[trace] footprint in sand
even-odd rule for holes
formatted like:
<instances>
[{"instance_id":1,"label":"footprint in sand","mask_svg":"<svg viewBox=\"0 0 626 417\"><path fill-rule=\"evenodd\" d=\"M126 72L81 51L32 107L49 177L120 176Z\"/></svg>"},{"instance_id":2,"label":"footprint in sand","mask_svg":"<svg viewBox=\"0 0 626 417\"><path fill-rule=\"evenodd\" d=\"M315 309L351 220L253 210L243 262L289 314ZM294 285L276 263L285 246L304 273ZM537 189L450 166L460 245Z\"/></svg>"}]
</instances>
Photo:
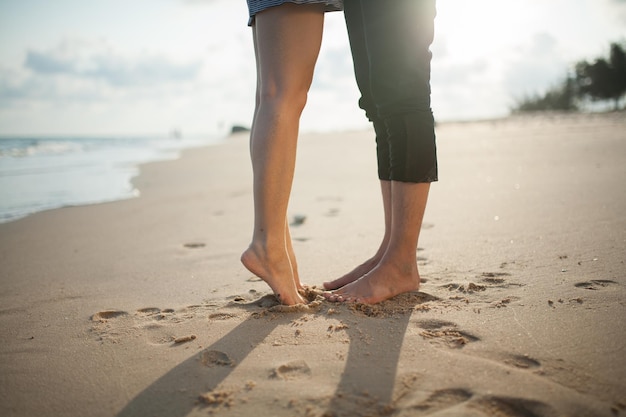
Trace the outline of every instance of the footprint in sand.
<instances>
[{"instance_id":1,"label":"footprint in sand","mask_svg":"<svg viewBox=\"0 0 626 417\"><path fill-rule=\"evenodd\" d=\"M471 408L476 409L488 416L505 417L546 417L556 415L554 409L548 405L542 402L520 398L491 396L484 396L471 401L468 405Z\"/></svg>"},{"instance_id":2,"label":"footprint in sand","mask_svg":"<svg viewBox=\"0 0 626 417\"><path fill-rule=\"evenodd\" d=\"M295 360L279 366L271 371L270 377L276 379L281 379L285 380L298 379L311 376L311 370L308 365L304 360Z\"/></svg>"},{"instance_id":3,"label":"footprint in sand","mask_svg":"<svg viewBox=\"0 0 626 417\"><path fill-rule=\"evenodd\" d=\"M125 311L117 310L107 310L99 312L98 312L94 314L91 316L91 320L94 321L105 322L109 320L128 315L129 314Z\"/></svg>"},{"instance_id":4,"label":"footprint in sand","mask_svg":"<svg viewBox=\"0 0 626 417\"><path fill-rule=\"evenodd\" d=\"M306 222L307 216L302 214L297 214L293 216L292 220L289 225L292 226L298 226L302 225Z\"/></svg>"},{"instance_id":5,"label":"footprint in sand","mask_svg":"<svg viewBox=\"0 0 626 417\"><path fill-rule=\"evenodd\" d=\"M473 294L473 293L485 291L487 287L483 285L477 284L471 282L466 285L462 284L452 283L443 285L440 287L448 289L448 291L457 291L466 294Z\"/></svg>"},{"instance_id":6,"label":"footprint in sand","mask_svg":"<svg viewBox=\"0 0 626 417\"><path fill-rule=\"evenodd\" d=\"M183 246L186 248L194 249L201 248L205 247L206 245L205 243L197 242L193 242L189 243L185 243Z\"/></svg>"},{"instance_id":7,"label":"footprint in sand","mask_svg":"<svg viewBox=\"0 0 626 417\"><path fill-rule=\"evenodd\" d=\"M617 282L610 280L589 280L591 281L580 282L575 284L575 287L590 290L596 290L616 284L617 284Z\"/></svg>"},{"instance_id":8,"label":"footprint in sand","mask_svg":"<svg viewBox=\"0 0 626 417\"><path fill-rule=\"evenodd\" d=\"M523 369L532 369L541 367L541 363L538 361L526 355L511 355L502 361L508 365L518 368Z\"/></svg>"},{"instance_id":9,"label":"footprint in sand","mask_svg":"<svg viewBox=\"0 0 626 417\"><path fill-rule=\"evenodd\" d=\"M398 295L390 299L377 304L368 304L354 303L348 305L348 309L354 313L371 317L396 317L403 314L410 314L417 309L429 302L439 300L438 297L419 291L413 291Z\"/></svg>"},{"instance_id":10,"label":"footprint in sand","mask_svg":"<svg viewBox=\"0 0 626 417\"><path fill-rule=\"evenodd\" d=\"M425 339L435 346L443 346L454 349L459 349L471 342L474 342L480 340L479 338L466 332L457 329L457 325L451 322L440 320L430 319L432 320L422 320L417 322L418 327L425 329L419 334Z\"/></svg>"},{"instance_id":11,"label":"footprint in sand","mask_svg":"<svg viewBox=\"0 0 626 417\"><path fill-rule=\"evenodd\" d=\"M226 320L238 317L235 314L220 312L216 313L214 313L209 315L209 320Z\"/></svg>"},{"instance_id":12,"label":"footprint in sand","mask_svg":"<svg viewBox=\"0 0 626 417\"><path fill-rule=\"evenodd\" d=\"M330 208L325 214L326 217L336 217L339 213L340 210L337 208Z\"/></svg>"},{"instance_id":13,"label":"footprint in sand","mask_svg":"<svg viewBox=\"0 0 626 417\"><path fill-rule=\"evenodd\" d=\"M505 277L512 275L505 272L483 272L480 276L482 282L493 285L497 286L501 285L505 283Z\"/></svg>"},{"instance_id":14,"label":"footprint in sand","mask_svg":"<svg viewBox=\"0 0 626 417\"><path fill-rule=\"evenodd\" d=\"M138 310L137 311L138 314L141 315L151 316L155 314L157 314L161 312L161 309L156 307L145 307L147 308L142 308Z\"/></svg>"},{"instance_id":15,"label":"footprint in sand","mask_svg":"<svg viewBox=\"0 0 626 417\"><path fill-rule=\"evenodd\" d=\"M145 307L135 311L134 317L134 325L128 328L134 330L145 336L148 343L152 345L164 345L172 343L176 337L169 330L168 324L171 322L177 322L177 318L173 309L169 308L165 309L161 309L157 307Z\"/></svg>"},{"instance_id":16,"label":"footprint in sand","mask_svg":"<svg viewBox=\"0 0 626 417\"><path fill-rule=\"evenodd\" d=\"M134 315L138 326L146 328L155 327L153 328L160 327L160 324L156 324L163 320L178 322L177 318L175 314L175 310L170 308L162 309L155 307L145 307L137 310Z\"/></svg>"},{"instance_id":17,"label":"footprint in sand","mask_svg":"<svg viewBox=\"0 0 626 417\"><path fill-rule=\"evenodd\" d=\"M133 334L144 335L149 344L158 345L169 344L181 335L175 335L170 325L197 318L199 313L212 309L213 305L201 305L199 306L190 306L177 311L170 308L147 307L141 308L131 313L120 310L106 310L93 314L90 319L93 323L92 329L100 341L110 340L116 342Z\"/></svg>"},{"instance_id":18,"label":"footprint in sand","mask_svg":"<svg viewBox=\"0 0 626 417\"><path fill-rule=\"evenodd\" d=\"M200 361L204 366L209 367L219 366L232 367L235 365L235 361L227 354L223 352L215 350L208 350L200 353Z\"/></svg>"},{"instance_id":19,"label":"footprint in sand","mask_svg":"<svg viewBox=\"0 0 626 417\"><path fill-rule=\"evenodd\" d=\"M506 272L484 272L480 274L482 275L480 276L487 278L495 278L500 277L511 276L511 274Z\"/></svg>"},{"instance_id":20,"label":"footprint in sand","mask_svg":"<svg viewBox=\"0 0 626 417\"><path fill-rule=\"evenodd\" d=\"M441 320L435 319L427 319L425 320L420 320L416 322L419 327L426 330L435 330L440 329L446 327L456 327L455 323L448 321Z\"/></svg>"},{"instance_id":21,"label":"footprint in sand","mask_svg":"<svg viewBox=\"0 0 626 417\"><path fill-rule=\"evenodd\" d=\"M469 295L478 295L483 292L487 294L495 290L509 289L513 287L522 287L525 285L521 283L510 282L505 278L512 275L506 272L483 272L476 276L476 282L465 282L467 283L451 282L446 284L440 285L440 288L448 290L450 292L456 292ZM452 299L464 299L467 303L467 299L456 296L450 298Z\"/></svg>"},{"instance_id":22,"label":"footprint in sand","mask_svg":"<svg viewBox=\"0 0 626 417\"><path fill-rule=\"evenodd\" d=\"M93 314L90 318L92 324L90 329L96 337L98 341L103 342L111 341L111 342L116 343L120 338L124 336L124 329L128 327L130 316L127 311L115 310L105 310Z\"/></svg>"},{"instance_id":23,"label":"footprint in sand","mask_svg":"<svg viewBox=\"0 0 626 417\"><path fill-rule=\"evenodd\" d=\"M411 410L419 411L419 414L413 414L411 411L411 415L430 415L435 413L461 404L471 399L474 394L470 391L460 388L452 388L448 389L444 389L435 391L425 400L409 408Z\"/></svg>"}]
</instances>

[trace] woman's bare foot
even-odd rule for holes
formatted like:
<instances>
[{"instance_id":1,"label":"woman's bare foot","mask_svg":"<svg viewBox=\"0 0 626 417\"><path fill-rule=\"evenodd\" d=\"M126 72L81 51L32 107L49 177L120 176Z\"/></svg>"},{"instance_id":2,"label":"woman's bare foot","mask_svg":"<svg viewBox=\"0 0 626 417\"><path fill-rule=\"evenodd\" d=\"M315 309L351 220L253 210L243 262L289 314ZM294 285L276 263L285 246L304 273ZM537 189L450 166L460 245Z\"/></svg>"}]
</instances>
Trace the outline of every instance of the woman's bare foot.
<instances>
[{"instance_id":1,"label":"woman's bare foot","mask_svg":"<svg viewBox=\"0 0 626 417\"><path fill-rule=\"evenodd\" d=\"M285 225L285 241L288 255L291 266L293 279L297 289L301 294L305 289L305 285L302 284L300 280L296 258L292 242L289 224L288 220L286 218Z\"/></svg>"},{"instance_id":2,"label":"woman's bare foot","mask_svg":"<svg viewBox=\"0 0 626 417\"><path fill-rule=\"evenodd\" d=\"M327 292L323 294L326 299L333 302L356 302L368 304L373 304L378 303L403 293L413 291L419 289L420 279L416 263L414 263L404 268L399 268L393 265L387 264L380 264L365 275L358 279L332 292Z\"/></svg>"},{"instance_id":3,"label":"woman's bare foot","mask_svg":"<svg viewBox=\"0 0 626 417\"><path fill-rule=\"evenodd\" d=\"M282 304L287 305L303 304L306 302L299 293L294 279L291 265L288 257L278 260L270 260L264 251L257 250L251 246L241 255L241 262L247 269L267 283Z\"/></svg>"},{"instance_id":4,"label":"woman's bare foot","mask_svg":"<svg viewBox=\"0 0 626 417\"><path fill-rule=\"evenodd\" d=\"M300 291L304 291L307 286L306 284L302 284L300 281L298 274L294 270L294 283L296 287L296 288L300 293Z\"/></svg>"},{"instance_id":5,"label":"woman's bare foot","mask_svg":"<svg viewBox=\"0 0 626 417\"><path fill-rule=\"evenodd\" d=\"M299 292L303 291L306 286L306 285L301 283L299 276L298 268L295 256L292 251L288 251L288 254L291 267L293 281L296 288Z\"/></svg>"},{"instance_id":6,"label":"woman's bare foot","mask_svg":"<svg viewBox=\"0 0 626 417\"><path fill-rule=\"evenodd\" d=\"M289 249L288 252L289 259L291 266L293 281L296 287L296 288L300 293L305 290L306 284L302 284L300 280L297 263L293 249Z\"/></svg>"},{"instance_id":7,"label":"woman's bare foot","mask_svg":"<svg viewBox=\"0 0 626 417\"><path fill-rule=\"evenodd\" d=\"M324 289L329 290L335 290L353 282L364 276L376 267L380 260L380 257L375 256L366 261L362 264L358 266L351 271L341 277L331 281L324 282L323 285Z\"/></svg>"}]
</instances>

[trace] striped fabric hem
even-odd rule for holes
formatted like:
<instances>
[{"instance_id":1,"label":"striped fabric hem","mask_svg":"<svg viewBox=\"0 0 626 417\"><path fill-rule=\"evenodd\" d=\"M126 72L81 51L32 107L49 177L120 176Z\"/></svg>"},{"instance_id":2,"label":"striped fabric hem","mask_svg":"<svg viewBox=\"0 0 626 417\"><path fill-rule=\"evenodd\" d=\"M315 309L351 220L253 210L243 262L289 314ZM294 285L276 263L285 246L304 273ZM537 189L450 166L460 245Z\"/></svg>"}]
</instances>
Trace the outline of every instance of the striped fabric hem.
<instances>
[{"instance_id":1,"label":"striped fabric hem","mask_svg":"<svg viewBox=\"0 0 626 417\"><path fill-rule=\"evenodd\" d=\"M247 0L247 3L249 11L249 20L248 25L250 26L253 22L256 14L268 8L281 5L285 3L302 4L325 4L325 11L327 12L343 10L343 0Z\"/></svg>"}]
</instances>

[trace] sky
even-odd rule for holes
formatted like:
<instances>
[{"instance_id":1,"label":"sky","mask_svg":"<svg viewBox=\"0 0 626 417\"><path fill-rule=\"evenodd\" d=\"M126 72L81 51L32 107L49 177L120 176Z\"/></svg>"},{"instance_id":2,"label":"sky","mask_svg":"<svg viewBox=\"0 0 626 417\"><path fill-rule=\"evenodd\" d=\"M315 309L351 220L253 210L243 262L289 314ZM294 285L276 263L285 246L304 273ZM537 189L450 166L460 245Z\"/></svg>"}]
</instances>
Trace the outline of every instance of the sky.
<instances>
[{"instance_id":1,"label":"sky","mask_svg":"<svg viewBox=\"0 0 626 417\"><path fill-rule=\"evenodd\" d=\"M175 128L190 134L226 134L233 125L250 125L253 109L255 85L255 67L251 31L247 24L247 9L245 0L0 0L0 135L113 135L166 134ZM539 94L562 81L575 62L608 55L610 42L626 42L626 0L439 0L432 64L432 105L436 120L445 121L497 118L507 115L515 102L526 95ZM302 132L360 129L369 126L357 103L359 95L354 80L346 30L341 12L326 13L323 42L307 106L301 120Z\"/></svg>"}]
</instances>

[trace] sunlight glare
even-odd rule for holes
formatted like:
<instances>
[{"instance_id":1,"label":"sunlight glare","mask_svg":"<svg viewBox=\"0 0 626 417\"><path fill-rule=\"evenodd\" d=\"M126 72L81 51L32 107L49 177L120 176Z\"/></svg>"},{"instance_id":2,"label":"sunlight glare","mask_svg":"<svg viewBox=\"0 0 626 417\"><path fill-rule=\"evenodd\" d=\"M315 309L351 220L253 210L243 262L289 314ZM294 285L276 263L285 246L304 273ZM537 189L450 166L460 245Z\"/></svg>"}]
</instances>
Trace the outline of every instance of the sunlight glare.
<instances>
[{"instance_id":1,"label":"sunlight glare","mask_svg":"<svg viewBox=\"0 0 626 417\"><path fill-rule=\"evenodd\" d=\"M528 24L532 17L534 2L526 2L519 0L477 0L473 1L461 0L445 0L437 2L437 10L435 43L441 58L449 58L463 62L471 61L477 56L483 56L502 51L508 45L513 45L528 36L529 30Z\"/></svg>"}]
</instances>

